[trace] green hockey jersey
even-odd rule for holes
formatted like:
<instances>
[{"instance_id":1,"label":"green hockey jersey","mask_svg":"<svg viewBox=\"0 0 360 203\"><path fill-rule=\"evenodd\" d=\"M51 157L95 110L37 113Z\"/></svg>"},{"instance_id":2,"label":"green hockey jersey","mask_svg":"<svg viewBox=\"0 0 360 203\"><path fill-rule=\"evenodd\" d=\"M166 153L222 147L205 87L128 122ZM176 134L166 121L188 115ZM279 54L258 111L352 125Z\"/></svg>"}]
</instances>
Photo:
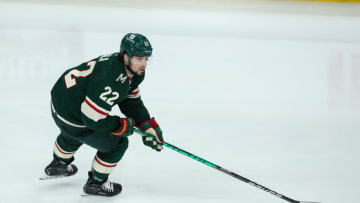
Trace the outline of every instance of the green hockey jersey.
<instances>
[{"instance_id":1,"label":"green hockey jersey","mask_svg":"<svg viewBox=\"0 0 360 203\"><path fill-rule=\"evenodd\" d=\"M119 53L112 53L114 54L104 55L79 65L64 72L54 85L51 91L52 103L53 110L57 113L59 118L68 124L77 127L85 127L96 131L105 132L115 131L121 127L118 117L109 114L113 106L119 105L120 109L126 116L134 119L137 124L151 118L140 97L139 85L143 80L145 75L135 76L131 79L127 76L123 62L119 58Z\"/></svg>"}]
</instances>

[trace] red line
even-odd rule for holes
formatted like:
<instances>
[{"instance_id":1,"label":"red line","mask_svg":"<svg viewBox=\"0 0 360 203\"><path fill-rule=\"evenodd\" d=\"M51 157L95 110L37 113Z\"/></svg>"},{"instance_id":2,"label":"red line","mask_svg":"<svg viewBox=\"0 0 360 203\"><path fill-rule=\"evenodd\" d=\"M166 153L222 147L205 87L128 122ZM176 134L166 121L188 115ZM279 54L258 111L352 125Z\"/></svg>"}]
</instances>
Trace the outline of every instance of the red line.
<instances>
[{"instance_id":1,"label":"red line","mask_svg":"<svg viewBox=\"0 0 360 203\"><path fill-rule=\"evenodd\" d=\"M74 152L66 153L61 150L57 144L56 142L55 145L56 147L59 151L60 152L63 154L74 154Z\"/></svg>"},{"instance_id":2,"label":"red line","mask_svg":"<svg viewBox=\"0 0 360 203\"><path fill-rule=\"evenodd\" d=\"M139 93L139 89L138 91L130 93L130 95L135 95Z\"/></svg>"},{"instance_id":3,"label":"red line","mask_svg":"<svg viewBox=\"0 0 360 203\"><path fill-rule=\"evenodd\" d=\"M107 113L106 113L98 109L93 105L86 99L85 100L86 104L87 104L93 109L97 112L101 114L106 116L107 115L109 114Z\"/></svg>"},{"instance_id":4,"label":"red line","mask_svg":"<svg viewBox=\"0 0 360 203\"><path fill-rule=\"evenodd\" d=\"M101 165L105 167L114 167L118 164L108 165L104 164L99 161L95 155L95 160Z\"/></svg>"}]
</instances>

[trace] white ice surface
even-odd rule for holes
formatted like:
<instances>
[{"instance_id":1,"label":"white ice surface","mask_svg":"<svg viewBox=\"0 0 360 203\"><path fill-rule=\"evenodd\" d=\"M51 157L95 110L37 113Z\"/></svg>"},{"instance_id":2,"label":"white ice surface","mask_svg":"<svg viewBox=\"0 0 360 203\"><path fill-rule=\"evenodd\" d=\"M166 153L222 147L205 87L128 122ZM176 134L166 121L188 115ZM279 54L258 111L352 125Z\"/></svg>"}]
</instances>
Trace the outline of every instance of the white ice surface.
<instances>
[{"instance_id":1,"label":"white ice surface","mask_svg":"<svg viewBox=\"0 0 360 203\"><path fill-rule=\"evenodd\" d=\"M75 163L80 170L76 176L60 180L38 181L45 167L51 160L53 144L58 132L50 114L50 89L63 71L80 63L103 54L118 51L121 37L127 32L141 32L148 36L154 47L154 58L147 70L146 79L140 88L143 100L153 116L157 118L163 130L166 141L289 197L299 200L333 203L357 203L360 177L359 121L360 101L360 18L355 16L347 17L334 14L320 15L261 13L248 11L235 13L175 10L138 10L134 9L54 6L1 3L0 8L0 127L1 176L0 187L0 202L117 202L138 203L148 202L167 203L171 202L192 203L204 202L278 203L285 201L166 148L160 153L144 147L138 134L130 137L130 147L109 179L120 182L124 189L121 195L114 198L80 197L95 151L85 145L77 151ZM71 14L60 17L59 10L73 9ZM145 18L152 26L143 24ZM130 16L132 11L142 14Z\"/></svg>"}]
</instances>

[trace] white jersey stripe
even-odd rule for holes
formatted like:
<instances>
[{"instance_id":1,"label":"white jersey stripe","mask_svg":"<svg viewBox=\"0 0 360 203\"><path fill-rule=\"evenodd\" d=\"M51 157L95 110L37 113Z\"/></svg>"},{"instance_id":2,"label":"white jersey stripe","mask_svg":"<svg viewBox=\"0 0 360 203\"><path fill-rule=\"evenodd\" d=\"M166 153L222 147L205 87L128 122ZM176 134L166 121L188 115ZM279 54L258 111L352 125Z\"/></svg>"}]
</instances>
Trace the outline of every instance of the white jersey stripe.
<instances>
[{"instance_id":1,"label":"white jersey stripe","mask_svg":"<svg viewBox=\"0 0 360 203\"><path fill-rule=\"evenodd\" d=\"M90 119L95 121L96 122L102 119L105 119L109 113L110 111L100 107L89 98L87 96L84 101L81 105L81 112Z\"/></svg>"},{"instance_id":2,"label":"white jersey stripe","mask_svg":"<svg viewBox=\"0 0 360 203\"><path fill-rule=\"evenodd\" d=\"M94 107L94 110L103 112L104 114L108 114L111 112L99 106L88 97L86 95L85 101L88 101L90 103L90 107L91 105L93 109Z\"/></svg>"},{"instance_id":3,"label":"white jersey stripe","mask_svg":"<svg viewBox=\"0 0 360 203\"><path fill-rule=\"evenodd\" d=\"M65 119L57 113L53 105L53 103L51 103L52 110L57 117L62 121L67 124L71 126L80 128L84 128L86 127L85 125L81 125L75 124Z\"/></svg>"},{"instance_id":4,"label":"white jersey stripe","mask_svg":"<svg viewBox=\"0 0 360 203\"><path fill-rule=\"evenodd\" d=\"M90 119L95 121L96 123L99 120L104 119L108 116L102 114L95 110L91 107L84 101L81 105L81 111L84 115Z\"/></svg>"}]
</instances>

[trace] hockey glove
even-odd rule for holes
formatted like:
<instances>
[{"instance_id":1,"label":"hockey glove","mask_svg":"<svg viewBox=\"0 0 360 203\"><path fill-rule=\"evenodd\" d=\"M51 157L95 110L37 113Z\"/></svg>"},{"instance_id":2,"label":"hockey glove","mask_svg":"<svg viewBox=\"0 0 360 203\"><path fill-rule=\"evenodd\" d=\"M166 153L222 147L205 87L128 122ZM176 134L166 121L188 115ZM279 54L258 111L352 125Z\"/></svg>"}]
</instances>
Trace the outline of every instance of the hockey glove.
<instances>
[{"instance_id":1,"label":"hockey glove","mask_svg":"<svg viewBox=\"0 0 360 203\"><path fill-rule=\"evenodd\" d=\"M120 125L121 126L114 131L109 133L114 135L121 136L125 136L123 137L129 136L133 134L133 128L135 123L133 119L131 118L120 118L119 116Z\"/></svg>"},{"instance_id":2,"label":"hockey glove","mask_svg":"<svg viewBox=\"0 0 360 203\"><path fill-rule=\"evenodd\" d=\"M162 135L162 131L159 126L155 119L156 118L150 118L152 119L143 122L138 126L142 131L150 135L151 136L144 136L142 137L143 143L147 146L148 146L157 151L161 151L163 148L162 144L164 141Z\"/></svg>"}]
</instances>

